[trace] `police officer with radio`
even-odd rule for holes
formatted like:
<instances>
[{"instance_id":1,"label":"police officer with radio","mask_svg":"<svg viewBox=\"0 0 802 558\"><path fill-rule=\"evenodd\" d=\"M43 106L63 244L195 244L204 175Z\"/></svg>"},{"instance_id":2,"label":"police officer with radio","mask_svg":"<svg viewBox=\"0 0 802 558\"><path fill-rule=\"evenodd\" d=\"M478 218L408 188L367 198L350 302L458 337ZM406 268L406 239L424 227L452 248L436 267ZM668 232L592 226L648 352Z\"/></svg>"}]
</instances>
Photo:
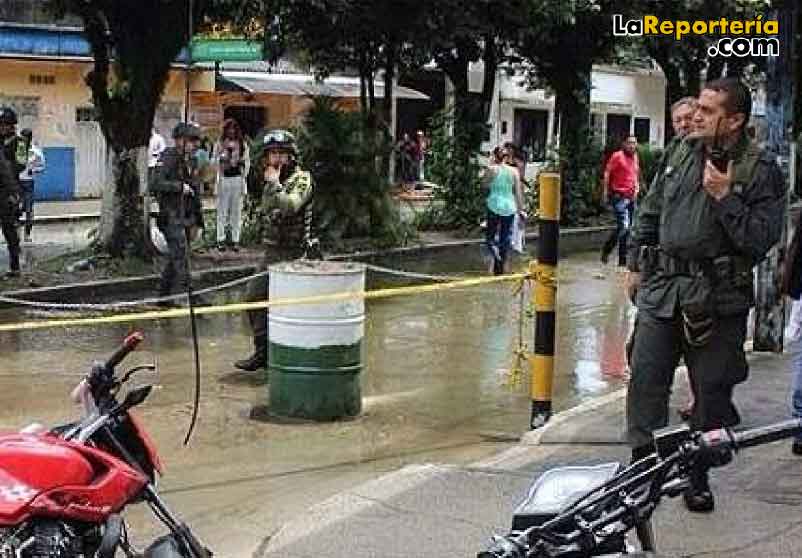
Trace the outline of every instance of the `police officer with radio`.
<instances>
[{"instance_id":1,"label":"police officer with radio","mask_svg":"<svg viewBox=\"0 0 802 558\"><path fill-rule=\"evenodd\" d=\"M269 264L306 257L316 245L311 236L311 208L313 189L311 174L301 168L297 160L297 149L294 135L284 129L269 130L264 137L261 155L254 164L250 178L249 192L261 192L262 201L258 213L261 235L265 243L265 255L261 271L266 271ZM250 372L266 367L267 361L268 327L268 313L264 310L248 311L248 320L253 336L254 352L250 357L235 362L235 367ZM269 292L269 278L266 273L255 278L249 283L245 301L252 302L267 300Z\"/></svg>"},{"instance_id":2,"label":"police officer with radio","mask_svg":"<svg viewBox=\"0 0 802 558\"><path fill-rule=\"evenodd\" d=\"M21 138L16 134L17 116L13 109L6 107L0 107L0 224L3 235L6 241L9 255L9 270L5 273L6 278L18 277L20 273L20 241L18 229L18 222L20 215L20 190L19 175L27 163L27 150Z\"/></svg>"},{"instance_id":3,"label":"police officer with radio","mask_svg":"<svg viewBox=\"0 0 802 558\"><path fill-rule=\"evenodd\" d=\"M182 292L186 292L188 287L187 251L189 238L192 230L203 226L200 183L197 170L197 161L194 155L201 138L200 130L194 124L180 123L174 128L172 136L176 145L163 151L157 164L149 188L158 200L159 210L157 225L164 236L168 246L168 260L161 276L159 297L169 296L176 286ZM170 305L165 301L164 306Z\"/></svg>"},{"instance_id":4,"label":"police officer with radio","mask_svg":"<svg viewBox=\"0 0 802 558\"><path fill-rule=\"evenodd\" d=\"M745 131L751 112L751 92L736 79L726 78L705 84L694 115L694 129L671 155L640 206L630 241L628 288L638 307L638 326L634 341L627 404L628 435L635 461L652 452L652 431L668 425L669 401L674 372L682 356L688 367L695 403L689 420L692 428L704 431L737 425L741 420L732 400L734 387L747 378L748 367L744 351L748 311L754 304L752 270L780 239L784 220L785 180L773 157L750 141ZM684 496L689 511L712 512L714 501L704 467L691 473L691 485Z\"/></svg>"}]
</instances>

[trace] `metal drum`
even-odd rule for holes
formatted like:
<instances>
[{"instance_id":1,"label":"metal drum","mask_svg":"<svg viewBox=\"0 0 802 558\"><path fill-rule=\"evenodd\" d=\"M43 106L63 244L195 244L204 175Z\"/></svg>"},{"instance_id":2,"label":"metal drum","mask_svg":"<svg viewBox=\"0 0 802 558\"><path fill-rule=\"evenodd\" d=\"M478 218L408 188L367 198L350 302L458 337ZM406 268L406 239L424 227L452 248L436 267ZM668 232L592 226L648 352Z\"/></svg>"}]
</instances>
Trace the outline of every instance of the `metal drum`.
<instances>
[{"instance_id":1,"label":"metal drum","mask_svg":"<svg viewBox=\"0 0 802 558\"><path fill-rule=\"evenodd\" d=\"M347 300L310 304L271 307L269 313L269 333L268 366L270 375L269 398L269 413L273 416L325 421L359 416L362 407L360 380L362 365L362 342L364 334L364 301L361 297ZM270 301L348 292L363 292L365 287L365 267L360 264L334 262L300 261L273 265L269 269L270 282L269 295Z\"/></svg>"}]
</instances>

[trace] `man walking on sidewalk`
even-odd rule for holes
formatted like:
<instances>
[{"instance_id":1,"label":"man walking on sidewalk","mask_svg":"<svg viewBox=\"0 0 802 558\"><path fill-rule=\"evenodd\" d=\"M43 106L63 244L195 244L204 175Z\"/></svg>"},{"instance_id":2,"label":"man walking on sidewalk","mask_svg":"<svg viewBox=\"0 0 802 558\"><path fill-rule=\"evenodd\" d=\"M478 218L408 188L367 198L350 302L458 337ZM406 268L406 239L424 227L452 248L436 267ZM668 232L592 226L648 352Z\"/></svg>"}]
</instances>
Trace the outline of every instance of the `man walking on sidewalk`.
<instances>
[{"instance_id":1,"label":"man walking on sidewalk","mask_svg":"<svg viewBox=\"0 0 802 558\"><path fill-rule=\"evenodd\" d=\"M738 425L741 419L732 401L734 387L747 378L748 366L744 352L748 311L754 305L753 268L781 238L785 195L784 178L772 155L756 146L745 133L752 106L750 91L736 79L728 78L707 83L701 92L694 118L694 129L674 152L640 206L630 245L627 284L631 298L637 290L638 322L632 352L632 370L627 397L627 421L633 461L652 453L652 432L668 424L669 399L675 370L681 357L687 365L695 400L689 423L694 430L708 431ZM715 505L703 464L690 473L691 486L684 495L687 509L697 512L711 512Z\"/></svg>"},{"instance_id":2,"label":"man walking on sidewalk","mask_svg":"<svg viewBox=\"0 0 802 558\"><path fill-rule=\"evenodd\" d=\"M618 264L621 268L626 266L627 248L627 242L633 218L636 200L639 189L639 165L637 153L637 139L633 136L629 136L622 145L622 149L614 153L610 158L605 169L603 181L603 196L605 201L609 198L616 220L616 230L612 232L602 250L601 259L604 264L608 263L609 256L615 246L618 245Z\"/></svg>"}]
</instances>

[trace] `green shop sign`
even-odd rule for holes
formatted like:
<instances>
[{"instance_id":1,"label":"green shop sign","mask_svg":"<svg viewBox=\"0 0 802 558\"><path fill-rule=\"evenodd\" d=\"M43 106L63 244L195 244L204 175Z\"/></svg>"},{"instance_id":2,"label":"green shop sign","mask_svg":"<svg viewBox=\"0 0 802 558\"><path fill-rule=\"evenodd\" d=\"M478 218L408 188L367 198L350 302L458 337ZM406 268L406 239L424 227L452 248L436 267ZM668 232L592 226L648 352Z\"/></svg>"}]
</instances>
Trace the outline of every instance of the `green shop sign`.
<instances>
[{"instance_id":1,"label":"green shop sign","mask_svg":"<svg viewBox=\"0 0 802 558\"><path fill-rule=\"evenodd\" d=\"M194 39L192 42L192 60L195 62L238 62L257 61L263 59L263 43L256 41L252 41L232 39Z\"/></svg>"}]
</instances>

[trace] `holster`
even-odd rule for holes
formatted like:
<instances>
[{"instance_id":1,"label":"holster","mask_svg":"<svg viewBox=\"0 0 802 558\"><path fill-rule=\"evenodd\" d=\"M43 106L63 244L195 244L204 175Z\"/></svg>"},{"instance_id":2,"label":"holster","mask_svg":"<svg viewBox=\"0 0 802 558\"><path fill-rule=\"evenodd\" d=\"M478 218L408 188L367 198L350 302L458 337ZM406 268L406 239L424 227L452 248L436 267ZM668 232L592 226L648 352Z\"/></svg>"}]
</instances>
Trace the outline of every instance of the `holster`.
<instances>
[{"instance_id":1,"label":"holster","mask_svg":"<svg viewBox=\"0 0 802 558\"><path fill-rule=\"evenodd\" d=\"M713 298L713 291L711 278L706 274L699 274L694 277L680 306L684 332L686 339L691 346L698 347L706 345L712 337L716 324L716 315Z\"/></svg>"}]
</instances>

